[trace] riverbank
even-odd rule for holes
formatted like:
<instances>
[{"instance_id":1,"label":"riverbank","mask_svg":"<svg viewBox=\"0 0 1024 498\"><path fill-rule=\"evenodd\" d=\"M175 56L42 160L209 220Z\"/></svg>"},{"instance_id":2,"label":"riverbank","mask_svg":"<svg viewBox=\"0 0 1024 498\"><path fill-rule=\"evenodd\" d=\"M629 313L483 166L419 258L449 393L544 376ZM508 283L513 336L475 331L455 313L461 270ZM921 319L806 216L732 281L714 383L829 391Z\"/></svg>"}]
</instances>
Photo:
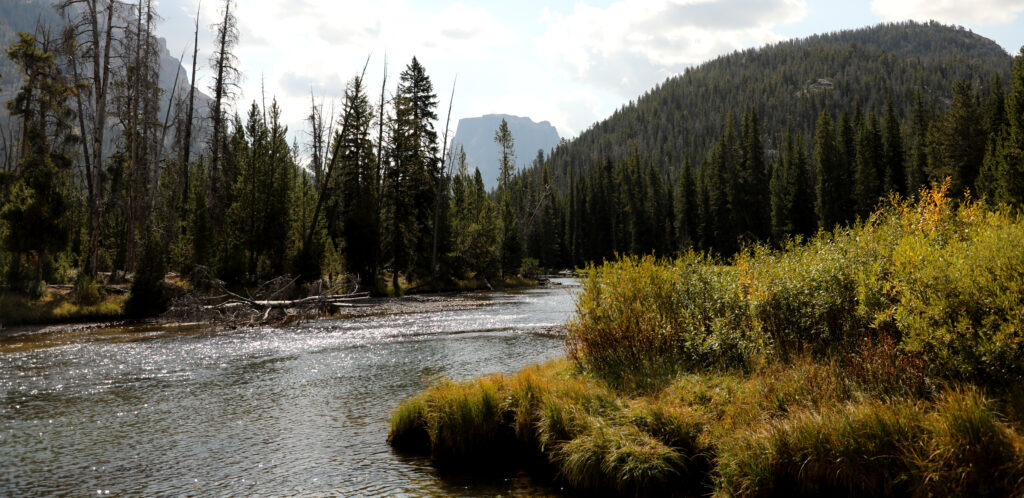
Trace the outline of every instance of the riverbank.
<instances>
[{"instance_id":1,"label":"riverbank","mask_svg":"<svg viewBox=\"0 0 1024 498\"><path fill-rule=\"evenodd\" d=\"M1024 326L1024 223L1018 215L968 202L952 203L940 192L925 192L920 203L899 202L878 212L864 223L777 250L756 246L727 264L693 252L673 261L629 258L586 271L576 313L567 326L567 358L525 369L517 374L489 376L465 382L441 381L395 408L388 441L396 448L426 454L440 467L458 468L491 464L486 455L512 452L532 464L545 465L566 487L583 492L641 496L684 495L753 496L950 496L1017 496L1024 492Z\"/></svg>"},{"instance_id":2,"label":"riverbank","mask_svg":"<svg viewBox=\"0 0 1024 498\"><path fill-rule=\"evenodd\" d=\"M103 296L98 303L80 305L66 286L53 286L44 298L34 299L15 293L0 293L0 336L36 334L75 333L88 330L158 325L175 327L195 322L227 328L246 326L282 324L328 317L358 317L371 315L438 311L470 308L480 305L471 295L478 292L511 291L546 286L559 285L547 279L512 278L490 282L483 279L455 282L445 287L416 286L401 297L369 297L347 298L343 295L328 295L320 302L295 300L293 306L282 300L272 313L257 306L240 313L238 309L228 312L216 306L204 306L180 285L180 280L174 275L164 283L181 301L188 304L175 309L173 301L171 309L162 315L145 319L129 319L123 311L127 297L127 286L120 293ZM226 295L221 295L221 301L231 298Z\"/></svg>"},{"instance_id":3,"label":"riverbank","mask_svg":"<svg viewBox=\"0 0 1024 498\"><path fill-rule=\"evenodd\" d=\"M40 299L33 299L21 294L9 292L0 293L0 331L10 327L25 326L44 326L62 324L101 323L124 319L124 306L128 296L124 294L113 294L102 298L93 303L79 303L66 292L52 291Z\"/></svg>"},{"instance_id":4,"label":"riverbank","mask_svg":"<svg viewBox=\"0 0 1024 498\"><path fill-rule=\"evenodd\" d=\"M836 364L803 359L786 364L764 364L749 372L694 373L678 376L663 388L645 393L623 392L561 360L534 366L512 375L494 375L467 382L441 382L401 405L392 415L389 442L398 450L428 454L440 468L545 467L564 485L579 492L639 496L951 496L1019 496L1024 470L1024 440L1020 435L1020 398L991 399L979 389L967 386L940 388L923 396L879 395L876 384L849 376L851 371ZM513 454L519 461L504 460Z\"/></svg>"},{"instance_id":5,"label":"riverbank","mask_svg":"<svg viewBox=\"0 0 1024 498\"><path fill-rule=\"evenodd\" d=\"M86 317L54 323L33 323L8 326L0 329L0 353L28 350L94 340L130 341L132 334L142 337L171 336L266 325L283 326L323 319L356 319L377 316L393 316L426 313L455 312L482 308L490 305L489 292L464 291L432 294L416 294L400 297L366 297L338 303L327 309L310 308L277 310L274 314L257 313L258 321L253 321L248 314L224 314L217 312L200 312L170 313L149 319L129 320L115 313L100 319L90 320ZM563 326L534 329L534 333L562 337L566 334ZM561 284L549 282L539 286L536 281L531 285L517 288L557 288Z\"/></svg>"}]
</instances>

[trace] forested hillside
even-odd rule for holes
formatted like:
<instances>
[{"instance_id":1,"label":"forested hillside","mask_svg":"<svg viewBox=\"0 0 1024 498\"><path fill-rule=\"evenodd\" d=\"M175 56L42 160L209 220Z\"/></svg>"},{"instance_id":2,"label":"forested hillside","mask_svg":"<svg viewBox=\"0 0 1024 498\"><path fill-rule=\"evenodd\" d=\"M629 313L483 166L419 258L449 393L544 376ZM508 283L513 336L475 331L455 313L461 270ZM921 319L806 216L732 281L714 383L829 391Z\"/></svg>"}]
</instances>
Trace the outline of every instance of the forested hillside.
<instances>
[{"instance_id":1,"label":"forested hillside","mask_svg":"<svg viewBox=\"0 0 1024 498\"><path fill-rule=\"evenodd\" d=\"M636 147L642 161L655 165L661 173L676 172L686 158L697 165L723 131L730 112L737 118L749 107L759 113L767 151L776 152L787 129L809 135L822 108L834 115L860 104L865 109L882 109L890 91L900 117L906 116L918 91L926 101L947 107L953 96L953 83L962 79L970 81L975 89L987 93L996 74L1005 81L1013 58L994 42L964 29L935 23L923 24L907 22L813 36L725 55L665 81L589 129L567 145L556 150L550 159L551 172L564 189L569 169L586 170L598 160L622 160Z\"/></svg>"},{"instance_id":2,"label":"forested hillside","mask_svg":"<svg viewBox=\"0 0 1024 498\"><path fill-rule=\"evenodd\" d=\"M1024 55L1014 59L990 41L961 29L932 24L896 24L793 41L722 57L666 82L546 157L532 158L532 168L516 173L516 135L504 119L492 133L500 171L497 188L488 190L477 166L441 143L439 101L426 68L414 57L395 77L386 73L381 89L367 87L362 73L349 80L339 114L331 116L315 96L300 143L291 142L276 100L236 102L240 62L235 51L240 34L233 0L222 1L210 60L192 62L210 69L209 103L187 91L169 98L159 85L166 63L153 29L158 17L152 0L129 3L95 0L93 9L64 8L79 44L46 29L17 34L5 52L20 81L6 104L13 118L0 150L0 285L36 297L45 294L45 282L74 283L83 296L106 274L133 275L140 315L162 308L161 283L168 269L189 277L196 288L217 280L239 290L288 274L299 288L341 288L397 293L412 286L427 289L478 286L626 254L670 255L694 249L729 257L748 243L776 244L862 219L888 194L910 195L930 182L946 182L954 196L968 191L1017 208L1024 201Z\"/></svg>"},{"instance_id":3,"label":"forested hillside","mask_svg":"<svg viewBox=\"0 0 1024 498\"><path fill-rule=\"evenodd\" d=\"M692 248L729 256L749 242L782 242L792 235L808 235L865 217L888 193L913 194L922 186L950 178L952 191L959 195L966 189L993 202L1020 205L1020 133L1024 78L1021 58L1014 59L995 43L963 29L935 24L899 23L796 40L724 56L672 78L556 150L544 164L525 172L516 179L522 218L533 220L526 232L527 253L547 266L574 266L620 254L670 254Z\"/></svg>"}]
</instances>

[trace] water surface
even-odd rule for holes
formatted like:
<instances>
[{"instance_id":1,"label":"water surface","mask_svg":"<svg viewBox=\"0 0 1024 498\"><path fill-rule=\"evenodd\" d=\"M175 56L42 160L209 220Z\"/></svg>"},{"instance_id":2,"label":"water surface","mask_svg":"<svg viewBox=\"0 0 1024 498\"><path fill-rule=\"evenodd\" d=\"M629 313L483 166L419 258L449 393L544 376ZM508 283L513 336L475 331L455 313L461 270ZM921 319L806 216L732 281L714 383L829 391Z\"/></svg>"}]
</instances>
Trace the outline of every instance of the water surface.
<instances>
[{"instance_id":1,"label":"water surface","mask_svg":"<svg viewBox=\"0 0 1024 498\"><path fill-rule=\"evenodd\" d=\"M550 328L564 323L574 307L573 292L569 286L480 295L487 303L476 308L307 322L298 326L171 334L161 330L119 331L52 347L11 349L0 357L0 495L192 495L543 494L557 491L521 473L486 479L440 477L425 458L396 455L385 442L389 410L441 375L462 379L495 372L512 372L526 365L563 355L562 338Z\"/></svg>"}]
</instances>

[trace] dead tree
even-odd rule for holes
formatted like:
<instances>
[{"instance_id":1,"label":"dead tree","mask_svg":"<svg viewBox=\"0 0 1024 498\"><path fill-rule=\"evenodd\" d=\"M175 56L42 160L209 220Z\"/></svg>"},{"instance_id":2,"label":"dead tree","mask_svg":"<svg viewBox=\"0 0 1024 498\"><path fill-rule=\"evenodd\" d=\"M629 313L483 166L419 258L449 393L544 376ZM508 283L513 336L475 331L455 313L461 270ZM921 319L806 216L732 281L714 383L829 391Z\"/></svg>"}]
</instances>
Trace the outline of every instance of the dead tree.
<instances>
[{"instance_id":1,"label":"dead tree","mask_svg":"<svg viewBox=\"0 0 1024 498\"><path fill-rule=\"evenodd\" d=\"M190 186L189 174L191 157L190 154L192 142L193 117L195 93L198 47L199 13L201 2L197 8L193 49L192 66L190 78L191 80L189 89L183 145L183 155L182 159L183 169L183 181L184 185L182 197L182 202L183 210L188 204L188 198Z\"/></svg>"},{"instance_id":2,"label":"dead tree","mask_svg":"<svg viewBox=\"0 0 1024 498\"><path fill-rule=\"evenodd\" d=\"M236 18L232 10L232 0L225 0L222 21L215 25L217 36L216 47L210 58L210 64L215 74L210 89L213 94L210 112L213 127L211 141L210 167L211 183L214 199L219 199L220 191L229 188L229 185L222 185L218 176L223 175L223 156L226 142L225 109L233 98L240 74L237 65L238 61L233 52L239 37Z\"/></svg>"},{"instance_id":3,"label":"dead tree","mask_svg":"<svg viewBox=\"0 0 1024 498\"><path fill-rule=\"evenodd\" d=\"M84 77L89 83L88 103L81 96L77 104L84 116L86 112L91 113L91 123L81 131L91 139L91 150L86 151L87 157L84 161L87 190L87 206L89 222L89 237L87 251L86 271L92 276L96 274L103 204L102 200L103 190L101 185L104 159L104 137L107 126L109 85L111 81L113 40L123 35L124 28L120 14L124 4L117 0L64 0L57 6L69 24L70 34L76 42L74 47L76 56L71 62L86 65Z\"/></svg>"}]
</instances>

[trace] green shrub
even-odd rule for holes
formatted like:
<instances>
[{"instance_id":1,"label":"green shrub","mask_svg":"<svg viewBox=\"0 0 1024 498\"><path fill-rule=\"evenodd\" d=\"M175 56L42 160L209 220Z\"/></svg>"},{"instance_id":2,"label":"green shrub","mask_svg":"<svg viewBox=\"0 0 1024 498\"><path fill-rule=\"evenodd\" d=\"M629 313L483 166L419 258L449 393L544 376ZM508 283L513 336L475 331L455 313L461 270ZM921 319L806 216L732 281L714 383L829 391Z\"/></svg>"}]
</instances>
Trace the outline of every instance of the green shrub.
<instances>
[{"instance_id":1,"label":"green shrub","mask_svg":"<svg viewBox=\"0 0 1024 498\"><path fill-rule=\"evenodd\" d=\"M95 280L85 272L80 272L75 282L73 293L75 303L80 305L89 306L95 305L102 301L104 296Z\"/></svg>"},{"instance_id":2,"label":"green shrub","mask_svg":"<svg viewBox=\"0 0 1024 498\"><path fill-rule=\"evenodd\" d=\"M726 267L705 256L689 253L673 261L628 257L585 270L577 312L568 325L567 351L576 364L621 388L642 390L660 387L676 373L711 368L747 367L759 358L784 361L807 352L820 358L855 349L872 338L889 337L896 341L893 359L913 358L927 366L927 376L1002 386L1013 385L1024 377L1024 235L1022 219L1004 211L992 211L968 200L957 204L949 200L942 185L923 192L919 203L896 200L856 227L820 234L803 244L790 243L780 250L751 246Z\"/></svg>"},{"instance_id":3,"label":"green shrub","mask_svg":"<svg viewBox=\"0 0 1024 498\"><path fill-rule=\"evenodd\" d=\"M519 273L522 277L529 278L534 278L542 273L542 269L538 260L534 258L527 258L522 259Z\"/></svg>"}]
</instances>

